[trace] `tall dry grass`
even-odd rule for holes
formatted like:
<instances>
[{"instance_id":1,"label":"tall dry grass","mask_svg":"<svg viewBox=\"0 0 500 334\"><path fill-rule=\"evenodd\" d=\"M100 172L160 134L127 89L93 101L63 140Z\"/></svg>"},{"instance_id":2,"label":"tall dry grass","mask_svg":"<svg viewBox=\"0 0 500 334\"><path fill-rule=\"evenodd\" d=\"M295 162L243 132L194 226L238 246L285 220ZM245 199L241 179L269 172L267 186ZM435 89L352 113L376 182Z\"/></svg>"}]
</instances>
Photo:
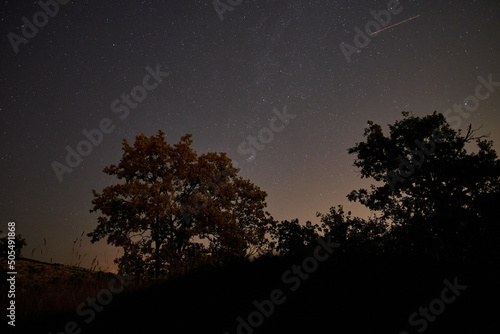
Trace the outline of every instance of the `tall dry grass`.
<instances>
[{"instance_id":1,"label":"tall dry grass","mask_svg":"<svg viewBox=\"0 0 500 334\"><path fill-rule=\"evenodd\" d=\"M109 265L103 267L96 256L91 263L90 269L80 267L82 260L87 254L80 253L84 231L73 243L70 265L56 264L25 258L16 259L16 287L15 298L17 320L28 320L69 311L75 311L79 304L87 302L87 298L95 298L100 290L107 288L114 277L113 273L107 272ZM0 298L2 306L7 307L7 295L9 287L6 283L7 275L7 260L2 258L0 262ZM47 254L47 243L45 239L43 245L31 249L31 257ZM132 285L128 285L127 289L132 289Z\"/></svg>"}]
</instances>

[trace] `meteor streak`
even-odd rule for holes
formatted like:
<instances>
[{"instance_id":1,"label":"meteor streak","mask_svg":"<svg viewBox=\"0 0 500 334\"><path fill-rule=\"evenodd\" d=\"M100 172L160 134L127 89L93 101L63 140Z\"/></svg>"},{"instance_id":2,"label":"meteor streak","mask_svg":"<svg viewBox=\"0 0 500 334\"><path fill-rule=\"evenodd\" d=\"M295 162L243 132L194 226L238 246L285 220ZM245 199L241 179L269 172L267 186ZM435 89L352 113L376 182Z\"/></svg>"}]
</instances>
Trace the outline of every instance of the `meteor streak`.
<instances>
[{"instance_id":1,"label":"meteor streak","mask_svg":"<svg viewBox=\"0 0 500 334\"><path fill-rule=\"evenodd\" d=\"M400 22L384 28L374 32L370 34L370 36L382 31L393 27L408 21L418 17L420 16L420 14L415 16Z\"/></svg>"}]
</instances>

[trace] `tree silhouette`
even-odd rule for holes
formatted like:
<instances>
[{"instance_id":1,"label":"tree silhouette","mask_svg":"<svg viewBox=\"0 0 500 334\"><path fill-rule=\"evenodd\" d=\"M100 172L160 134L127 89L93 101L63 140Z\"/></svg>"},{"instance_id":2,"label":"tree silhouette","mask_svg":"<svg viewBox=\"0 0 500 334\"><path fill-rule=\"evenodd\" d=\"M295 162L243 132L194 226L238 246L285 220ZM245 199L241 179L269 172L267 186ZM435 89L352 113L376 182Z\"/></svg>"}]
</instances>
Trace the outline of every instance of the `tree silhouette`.
<instances>
[{"instance_id":1,"label":"tree silhouette","mask_svg":"<svg viewBox=\"0 0 500 334\"><path fill-rule=\"evenodd\" d=\"M332 206L327 214L317 213L317 217L320 217L321 223L321 229L326 235L330 235L335 241L341 244L344 250L354 250L371 251L382 245L383 239L388 231L388 226L382 221L380 221L375 217L366 220L359 217L352 217L350 210L346 215L341 204L336 208Z\"/></svg>"},{"instance_id":2,"label":"tree silhouette","mask_svg":"<svg viewBox=\"0 0 500 334\"><path fill-rule=\"evenodd\" d=\"M27 245L25 239L19 234L15 234L14 238L12 239L14 243L9 244L9 238L7 234L4 238L0 238L0 257L7 259L10 251L14 250L15 256L17 258L19 258L21 254L22 248ZM2 232L0 229L0 234L1 236ZM8 233L12 233L14 232L10 232Z\"/></svg>"},{"instance_id":3,"label":"tree silhouette","mask_svg":"<svg viewBox=\"0 0 500 334\"><path fill-rule=\"evenodd\" d=\"M356 144L348 153L358 155L354 165L360 168L362 178L371 178L378 182L369 189L353 190L348 196L349 200L359 202L374 211L381 213L378 222L391 226L391 238L401 247L410 250L422 250L436 258L445 257L449 259L464 256L469 249L480 244L482 238L491 228L498 229L491 206L486 205L497 199L500 192L500 164L491 142L482 136L476 137L470 126L465 136L461 130L456 131L451 128L442 114L436 113L420 118L403 111L404 119L389 125L390 133L387 137L383 134L381 126L370 121L364 133L367 141ZM476 151L471 153L467 152L466 146Z\"/></svg>"},{"instance_id":4,"label":"tree silhouette","mask_svg":"<svg viewBox=\"0 0 500 334\"><path fill-rule=\"evenodd\" d=\"M273 241L270 243L270 247L282 255L302 255L314 249L317 245L317 239L319 236L321 229L317 224L313 224L308 220L305 225L300 225L298 218L290 221L286 220L275 224L270 230L270 235Z\"/></svg>"},{"instance_id":5,"label":"tree silhouette","mask_svg":"<svg viewBox=\"0 0 500 334\"><path fill-rule=\"evenodd\" d=\"M157 135L149 137L143 135L137 136L133 147L123 140L123 155L119 164L106 167L103 172L117 177L122 183L106 187L100 194L94 190L93 208L90 212L101 211L97 228L89 234L93 243L107 236L107 242L123 249L124 255L116 261L122 271L142 277L156 277L172 273L180 273L204 263L219 263L233 257L241 258L252 253L259 252L265 241L264 235L272 220L265 210L267 194L249 181L237 176L238 170L224 153L209 153L198 156L191 146L191 135L184 135L178 143L172 146L166 143L163 132L159 131Z\"/></svg>"}]
</instances>

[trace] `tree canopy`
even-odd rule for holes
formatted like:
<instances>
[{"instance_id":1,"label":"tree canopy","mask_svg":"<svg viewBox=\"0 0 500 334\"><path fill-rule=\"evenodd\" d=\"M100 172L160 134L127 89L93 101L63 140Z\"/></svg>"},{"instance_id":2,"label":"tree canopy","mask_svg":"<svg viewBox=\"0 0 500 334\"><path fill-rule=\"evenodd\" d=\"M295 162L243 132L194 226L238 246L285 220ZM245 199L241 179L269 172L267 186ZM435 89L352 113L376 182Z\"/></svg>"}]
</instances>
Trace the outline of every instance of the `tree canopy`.
<instances>
[{"instance_id":1,"label":"tree canopy","mask_svg":"<svg viewBox=\"0 0 500 334\"><path fill-rule=\"evenodd\" d=\"M368 189L353 190L348 196L349 200L359 202L380 215L378 221L391 227L391 236L399 245L411 250L424 249L428 253L438 257L451 257L462 256L472 245L478 245L486 230L493 226L496 230L495 214L490 204L499 199L500 189L500 165L492 143L483 136L477 136L470 126L466 133L452 129L442 114L434 113L424 117L416 117L407 112L403 112L404 118L389 126L389 136L384 135L381 126L370 121L364 133L365 141L356 144L348 153L357 155L354 165L360 168L362 178L371 178L377 182Z\"/></svg>"},{"instance_id":2,"label":"tree canopy","mask_svg":"<svg viewBox=\"0 0 500 334\"><path fill-rule=\"evenodd\" d=\"M14 250L15 256L17 258L19 258L21 254L22 248L27 245L25 239L19 234L15 234L13 239L12 237L11 239L11 243L9 248L9 236L7 235L1 238L0 239L0 257L7 259L9 254L9 250ZM0 229L0 234L1 236L2 232ZM14 232L7 232L9 233L13 233L14 235Z\"/></svg>"},{"instance_id":3,"label":"tree canopy","mask_svg":"<svg viewBox=\"0 0 500 334\"><path fill-rule=\"evenodd\" d=\"M344 250L369 253L386 252L425 254L436 259L467 259L486 252L498 255L495 237L499 231L495 206L500 201L500 165L492 142L469 128L466 133L451 128L442 114L435 113L422 117L416 117L405 111L402 119L389 126L389 135L385 135L381 126L369 120L363 140L347 151L356 156L354 166L360 168L361 177L374 180L369 189L354 190L347 195L349 201L358 202L370 209L372 215L367 219L351 216L351 212L344 213L343 206L333 207L325 214L317 213L322 225L307 222L304 226L297 220L275 222L265 209L267 194L255 185L237 175L239 171L224 153L209 153L198 155L191 147L191 135L185 135L173 146L166 143L163 131L152 137L138 136L133 146L123 141L123 155L119 164L106 167L103 172L117 177L121 182L104 188L102 193L93 192L93 211L101 211L97 228L89 235L94 242L107 237L108 243L123 248L123 256L117 260L121 269L130 274L149 277L172 273L181 273L205 263L223 263L232 258L246 258L258 254L300 255L313 250L318 237L328 235L341 244Z\"/></svg>"},{"instance_id":4,"label":"tree canopy","mask_svg":"<svg viewBox=\"0 0 500 334\"><path fill-rule=\"evenodd\" d=\"M119 164L106 167L103 172L117 177L121 182L107 187L100 193L93 191L92 212L100 211L97 228L89 234L93 243L106 237L108 243L123 248L123 256L117 260L120 269L130 274L147 277L183 272L204 263L220 263L232 257L244 257L260 251L265 241L265 233L272 219L265 210L267 194L257 186L237 175L239 170L233 166L231 160L223 153L208 153L199 155L191 148L192 140L189 134L182 137L178 144L168 145L163 132L159 131L157 135L149 137L143 135L137 136L133 147L123 140L123 155Z\"/></svg>"},{"instance_id":5,"label":"tree canopy","mask_svg":"<svg viewBox=\"0 0 500 334\"><path fill-rule=\"evenodd\" d=\"M317 239L320 235L319 234L322 230L320 226L307 221L305 225L301 225L298 219L294 219L290 221L286 220L281 222L275 222L275 223L270 230L270 235L271 241L269 245L271 251L275 251L281 255L303 255L303 254L313 250L317 244Z\"/></svg>"}]
</instances>

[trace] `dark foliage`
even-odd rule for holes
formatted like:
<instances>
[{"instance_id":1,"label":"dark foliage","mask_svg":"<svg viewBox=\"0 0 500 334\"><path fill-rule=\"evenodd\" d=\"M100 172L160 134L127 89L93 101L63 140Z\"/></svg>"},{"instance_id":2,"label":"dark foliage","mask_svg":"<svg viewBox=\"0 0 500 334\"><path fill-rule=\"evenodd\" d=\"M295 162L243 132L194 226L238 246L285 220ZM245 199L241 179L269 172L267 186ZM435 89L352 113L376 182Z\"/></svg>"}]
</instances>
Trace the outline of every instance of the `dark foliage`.
<instances>
[{"instance_id":1,"label":"dark foliage","mask_svg":"<svg viewBox=\"0 0 500 334\"><path fill-rule=\"evenodd\" d=\"M354 217L341 206L333 207L325 214L318 213L322 225L300 224L298 220L275 222L267 226L266 232L270 238L266 253L252 262L242 257L235 257L223 264L212 262L201 265L186 274L154 286L121 295L89 324L82 324L82 331L92 333L126 332L147 333L159 330L175 333L304 333L324 331L335 333L448 333L486 333L495 331L497 311L492 304L499 296L496 286L499 255L498 205L500 201L500 165L491 143L469 129L465 135L450 128L441 114L434 114L421 118L404 113L404 119L389 126L390 134L385 136L380 125L369 122L364 134L367 141L356 144L349 152L356 155L355 166L360 168L362 178L373 178L374 184L368 189L353 190L348 196L349 200L360 202L374 213L367 219ZM268 299L277 288L286 297L256 328L238 331L239 317L248 321L257 304ZM435 316L417 325L410 320L413 315L451 295L446 281L459 283L467 288ZM324 259L326 251L318 252L321 241L329 237L342 246ZM59 316L37 325L37 329L63 328L65 317ZM296 275L292 286L289 275L293 271Z\"/></svg>"},{"instance_id":2,"label":"dark foliage","mask_svg":"<svg viewBox=\"0 0 500 334\"><path fill-rule=\"evenodd\" d=\"M18 258L20 257L23 247L26 246L26 242L24 238L19 234L14 235L14 244L13 248L15 253L15 257ZM7 259L9 250L8 236L4 236L6 237L0 238L0 257ZM0 234L2 234L2 231L0 231Z\"/></svg>"}]
</instances>

